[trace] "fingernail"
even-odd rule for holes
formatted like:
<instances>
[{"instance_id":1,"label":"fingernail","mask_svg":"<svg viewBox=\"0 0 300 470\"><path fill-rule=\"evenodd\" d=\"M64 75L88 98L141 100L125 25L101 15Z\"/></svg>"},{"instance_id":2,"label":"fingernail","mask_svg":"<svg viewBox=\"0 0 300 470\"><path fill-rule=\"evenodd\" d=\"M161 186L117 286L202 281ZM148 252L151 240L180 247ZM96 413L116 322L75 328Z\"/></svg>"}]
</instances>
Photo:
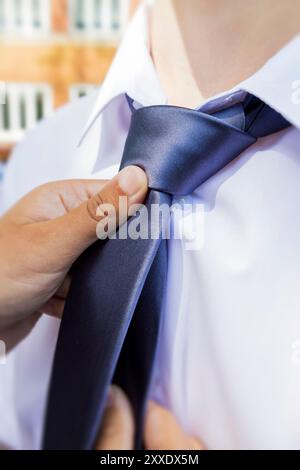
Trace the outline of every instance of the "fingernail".
<instances>
[{"instance_id":1,"label":"fingernail","mask_svg":"<svg viewBox=\"0 0 300 470\"><path fill-rule=\"evenodd\" d=\"M140 192L141 190L146 189L147 185L147 178L145 172L140 168L136 166L128 166L121 171L118 176L118 183L120 188L124 193L125 195L129 196L133 196Z\"/></svg>"}]
</instances>

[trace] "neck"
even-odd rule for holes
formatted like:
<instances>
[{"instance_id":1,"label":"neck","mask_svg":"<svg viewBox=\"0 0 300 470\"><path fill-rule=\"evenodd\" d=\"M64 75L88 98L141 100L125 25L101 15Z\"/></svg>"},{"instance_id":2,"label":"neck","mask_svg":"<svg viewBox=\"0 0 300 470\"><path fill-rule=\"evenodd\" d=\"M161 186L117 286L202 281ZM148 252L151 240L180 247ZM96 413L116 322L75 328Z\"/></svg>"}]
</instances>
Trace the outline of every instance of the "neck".
<instances>
[{"instance_id":1,"label":"neck","mask_svg":"<svg viewBox=\"0 0 300 470\"><path fill-rule=\"evenodd\" d=\"M255 73L265 62L300 31L300 2L296 0L228 0L224 1L216 0L156 0L152 10L150 25L151 52L163 87L168 97L169 103L181 106L194 107L213 95L226 91Z\"/></svg>"}]
</instances>

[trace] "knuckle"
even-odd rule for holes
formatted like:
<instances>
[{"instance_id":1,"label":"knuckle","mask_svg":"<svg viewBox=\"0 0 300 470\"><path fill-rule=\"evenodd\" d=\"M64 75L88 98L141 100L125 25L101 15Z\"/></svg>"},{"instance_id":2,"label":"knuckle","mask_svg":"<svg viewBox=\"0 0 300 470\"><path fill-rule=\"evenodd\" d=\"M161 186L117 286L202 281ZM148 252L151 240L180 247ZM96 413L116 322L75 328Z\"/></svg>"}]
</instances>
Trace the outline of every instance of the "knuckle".
<instances>
[{"instance_id":1,"label":"knuckle","mask_svg":"<svg viewBox=\"0 0 300 470\"><path fill-rule=\"evenodd\" d=\"M98 222L103 218L104 214L99 213L99 207L100 207L104 204L103 199L100 193L89 199L88 200L86 204L87 212L90 218L94 221Z\"/></svg>"}]
</instances>

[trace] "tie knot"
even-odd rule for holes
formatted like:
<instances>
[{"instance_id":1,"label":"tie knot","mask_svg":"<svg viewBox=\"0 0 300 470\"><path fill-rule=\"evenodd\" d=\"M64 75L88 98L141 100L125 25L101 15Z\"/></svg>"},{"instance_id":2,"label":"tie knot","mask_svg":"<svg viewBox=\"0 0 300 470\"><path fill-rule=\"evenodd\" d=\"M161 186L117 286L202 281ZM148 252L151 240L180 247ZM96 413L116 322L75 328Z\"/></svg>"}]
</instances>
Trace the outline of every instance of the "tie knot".
<instances>
[{"instance_id":1,"label":"tie knot","mask_svg":"<svg viewBox=\"0 0 300 470\"><path fill-rule=\"evenodd\" d=\"M150 188L174 195L181 196L192 193L197 187L222 168L249 146L255 142L256 138L245 132L213 116L189 109L171 106L152 106L139 109L133 112L129 131L124 150L121 166L136 165L145 170L148 177Z\"/></svg>"},{"instance_id":2,"label":"tie knot","mask_svg":"<svg viewBox=\"0 0 300 470\"><path fill-rule=\"evenodd\" d=\"M290 126L289 122L280 114L253 95L247 94L243 102L217 112L212 115L190 109L172 106L153 106L141 108L133 111L130 127L124 150L121 166L136 165L145 170L148 177L150 188L173 195L183 196L191 193L206 180L223 168L259 138L277 132Z\"/></svg>"}]
</instances>

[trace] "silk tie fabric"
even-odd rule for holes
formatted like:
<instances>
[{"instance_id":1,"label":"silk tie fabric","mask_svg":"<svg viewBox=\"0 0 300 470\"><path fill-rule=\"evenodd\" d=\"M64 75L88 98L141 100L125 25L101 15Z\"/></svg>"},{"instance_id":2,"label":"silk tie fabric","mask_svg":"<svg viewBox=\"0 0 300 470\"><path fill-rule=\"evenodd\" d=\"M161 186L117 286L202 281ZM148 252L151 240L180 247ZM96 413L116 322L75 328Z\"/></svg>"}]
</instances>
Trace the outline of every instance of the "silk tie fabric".
<instances>
[{"instance_id":1,"label":"silk tie fabric","mask_svg":"<svg viewBox=\"0 0 300 470\"><path fill-rule=\"evenodd\" d=\"M58 450L93 449L99 430L105 407L109 387L112 382L119 384L129 396L134 409L136 424L136 449L142 446L143 421L147 396L151 380L161 320L167 273L167 243L163 225L158 222L154 230L158 236L135 239L129 237L97 242L83 254L74 266L72 283L62 320L54 360L45 423L43 448ZM142 225L153 228L150 210L153 204L170 206L173 196L182 196L190 194L204 182L223 168L260 138L284 129L290 125L282 116L255 97L248 95L244 102L222 110L212 115L194 110L171 106L154 106L133 110L130 128L124 150L121 166L138 165L146 171L150 187ZM129 233L131 223L136 222L134 217L126 227Z\"/></svg>"}]
</instances>

